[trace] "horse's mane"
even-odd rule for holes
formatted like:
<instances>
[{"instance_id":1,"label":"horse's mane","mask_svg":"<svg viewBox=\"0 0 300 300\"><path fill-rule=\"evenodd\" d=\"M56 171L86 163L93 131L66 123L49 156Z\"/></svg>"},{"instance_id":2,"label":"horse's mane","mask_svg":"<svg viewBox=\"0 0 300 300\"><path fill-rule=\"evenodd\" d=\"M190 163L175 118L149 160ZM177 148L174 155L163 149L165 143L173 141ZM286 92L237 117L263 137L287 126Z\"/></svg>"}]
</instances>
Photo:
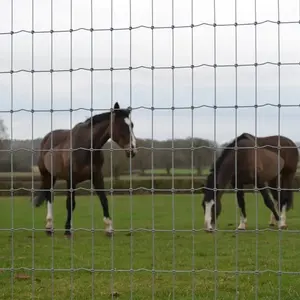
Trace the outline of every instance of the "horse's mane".
<instances>
[{"instance_id":1,"label":"horse's mane","mask_svg":"<svg viewBox=\"0 0 300 300\"><path fill-rule=\"evenodd\" d=\"M90 125L91 124L95 125L103 122L109 120L111 113L112 112L107 112L99 114L98 114L86 119L85 122L85 123ZM117 110L116 113L116 117L125 117L123 118L129 117L129 111L125 109L121 109L123 110Z\"/></svg>"},{"instance_id":2,"label":"horse's mane","mask_svg":"<svg viewBox=\"0 0 300 300\"><path fill-rule=\"evenodd\" d=\"M209 174L207 178L207 183L209 183L212 179L213 181L213 176L214 172L218 172L225 159L226 159L233 147L235 147L236 142L240 141L242 139L247 139L251 138L251 135L247 133L244 133L234 139L227 145L226 146L221 153L221 154L216 161L215 167L213 163L210 169Z\"/></svg>"}]
</instances>

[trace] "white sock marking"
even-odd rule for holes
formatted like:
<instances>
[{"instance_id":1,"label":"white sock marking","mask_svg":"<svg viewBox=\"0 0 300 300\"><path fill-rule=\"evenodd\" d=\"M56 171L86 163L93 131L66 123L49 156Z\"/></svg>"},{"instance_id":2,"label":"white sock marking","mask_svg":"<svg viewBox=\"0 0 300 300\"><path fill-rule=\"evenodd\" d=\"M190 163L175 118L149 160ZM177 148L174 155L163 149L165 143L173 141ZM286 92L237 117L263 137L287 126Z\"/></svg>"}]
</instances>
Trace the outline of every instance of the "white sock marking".
<instances>
[{"instance_id":1,"label":"white sock marking","mask_svg":"<svg viewBox=\"0 0 300 300\"><path fill-rule=\"evenodd\" d=\"M282 226L286 226L286 205L283 205L281 212L279 225L280 227Z\"/></svg>"},{"instance_id":2,"label":"white sock marking","mask_svg":"<svg viewBox=\"0 0 300 300\"><path fill-rule=\"evenodd\" d=\"M47 214L46 219L47 223L46 224L46 228L52 228L53 226L53 213L52 202L51 204L48 200L47 202Z\"/></svg>"},{"instance_id":3,"label":"white sock marking","mask_svg":"<svg viewBox=\"0 0 300 300\"><path fill-rule=\"evenodd\" d=\"M210 200L210 201L205 203L205 215L204 219L206 228L210 230L211 228L212 230L211 219L212 218L211 211L212 207L214 204L215 203L214 200Z\"/></svg>"},{"instance_id":4,"label":"white sock marking","mask_svg":"<svg viewBox=\"0 0 300 300\"><path fill-rule=\"evenodd\" d=\"M240 223L238 227L238 229L246 229L247 218L244 218L243 214L242 213L241 208L240 210ZM238 205L238 199L236 194L236 199Z\"/></svg>"},{"instance_id":5,"label":"white sock marking","mask_svg":"<svg viewBox=\"0 0 300 300\"><path fill-rule=\"evenodd\" d=\"M112 222L109 218L104 217L103 220L103 221L105 224L105 228L106 232L112 233L111 232L113 231Z\"/></svg>"},{"instance_id":6,"label":"white sock marking","mask_svg":"<svg viewBox=\"0 0 300 300\"><path fill-rule=\"evenodd\" d=\"M133 132L131 120L129 118L125 118L124 120L127 125L128 125L131 138L131 146L132 150L136 155L137 151L136 144L136 140L135 136Z\"/></svg>"},{"instance_id":7,"label":"white sock marking","mask_svg":"<svg viewBox=\"0 0 300 300\"><path fill-rule=\"evenodd\" d=\"M244 217L241 213L240 220L240 225L239 223L238 229L246 229L247 219L248 218L244 218Z\"/></svg>"}]
</instances>

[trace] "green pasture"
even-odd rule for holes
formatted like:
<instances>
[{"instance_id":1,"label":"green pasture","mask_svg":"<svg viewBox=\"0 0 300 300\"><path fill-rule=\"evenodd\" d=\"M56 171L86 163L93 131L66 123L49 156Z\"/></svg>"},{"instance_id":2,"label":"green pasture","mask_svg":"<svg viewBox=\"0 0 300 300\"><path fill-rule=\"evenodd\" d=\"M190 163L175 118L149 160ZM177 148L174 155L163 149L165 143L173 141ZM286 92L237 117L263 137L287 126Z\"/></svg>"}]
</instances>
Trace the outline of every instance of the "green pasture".
<instances>
[{"instance_id":1,"label":"green pasture","mask_svg":"<svg viewBox=\"0 0 300 300\"><path fill-rule=\"evenodd\" d=\"M287 221L290 231L269 230L268 225L270 212L264 205L260 196L247 194L248 230L244 232L234 231L237 225L236 208L234 194L228 194L223 197L223 211L218 224L219 231L212 234L202 231L203 223L203 211L201 205L201 196L182 195L166 196L159 195L149 196L118 196L108 199L116 233L112 239L103 234L102 210L97 197L77 197L77 205L74 215L74 224L75 232L72 240L65 239L62 232L66 215L64 197L56 197L54 205L55 233L53 237L47 237L43 231L45 225L46 207L32 208L28 198L0 198L0 299L44 299L75 300L112 299L112 295L119 299L161 300L172 299L186 300L191 299L209 300L214 299L230 300L269 299L295 300L300 298L300 257L299 253L300 245L299 232L294 231L300 229L299 213L300 209L300 197L296 195L294 209L288 213ZM6 270L14 267L14 271Z\"/></svg>"}]
</instances>

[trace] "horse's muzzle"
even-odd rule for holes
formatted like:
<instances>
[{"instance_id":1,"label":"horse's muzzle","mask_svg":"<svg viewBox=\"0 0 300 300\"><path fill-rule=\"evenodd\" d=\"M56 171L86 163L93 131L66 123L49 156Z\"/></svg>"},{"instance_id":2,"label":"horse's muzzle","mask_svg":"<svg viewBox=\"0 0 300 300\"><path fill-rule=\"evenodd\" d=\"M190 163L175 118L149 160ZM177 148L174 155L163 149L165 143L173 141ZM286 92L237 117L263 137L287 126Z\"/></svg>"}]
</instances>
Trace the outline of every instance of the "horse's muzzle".
<instances>
[{"instance_id":1,"label":"horse's muzzle","mask_svg":"<svg viewBox=\"0 0 300 300\"><path fill-rule=\"evenodd\" d=\"M135 152L131 150L132 151L126 151L126 154L127 158L131 158L135 157L136 153Z\"/></svg>"},{"instance_id":2,"label":"horse's muzzle","mask_svg":"<svg viewBox=\"0 0 300 300\"><path fill-rule=\"evenodd\" d=\"M136 148L132 148L131 146L131 148L126 150L126 154L127 158L131 158L135 157L136 153L137 153L137 149Z\"/></svg>"}]
</instances>

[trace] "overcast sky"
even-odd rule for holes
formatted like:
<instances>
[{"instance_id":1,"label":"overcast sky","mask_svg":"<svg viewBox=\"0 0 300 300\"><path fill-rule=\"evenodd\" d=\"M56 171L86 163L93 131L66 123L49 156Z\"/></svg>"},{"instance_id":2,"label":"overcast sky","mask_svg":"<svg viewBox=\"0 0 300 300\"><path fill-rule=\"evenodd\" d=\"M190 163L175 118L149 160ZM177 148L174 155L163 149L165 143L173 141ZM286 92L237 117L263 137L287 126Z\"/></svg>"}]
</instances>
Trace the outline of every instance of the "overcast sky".
<instances>
[{"instance_id":1,"label":"overcast sky","mask_svg":"<svg viewBox=\"0 0 300 300\"><path fill-rule=\"evenodd\" d=\"M51 0L0 0L0 29L0 33L27 31L14 34L0 34L0 72L26 70L45 71L34 73L21 71L13 75L13 86L10 73L0 74L0 117L4 119L10 135L19 139L41 137L51 130L51 108L57 110L82 109L72 113L63 111L53 113L52 128L70 128L90 115L89 108L108 110L113 102L118 101L122 107L132 106L134 110L132 116L137 137L163 139L175 137L182 138L193 135L199 137L213 139L222 142L232 139L235 135L246 131L263 135L282 133L299 142L300 108L300 65L281 65L280 79L277 65L263 63L288 63L295 64L300 62L300 13L299 0L279 1L279 17L281 22L293 22L278 26L278 0L257 0L256 15L253 0L237 0L237 17L235 21L235 0L216 0L215 14L212 0L194 0L192 9L190 0L174 0L174 25L187 27L174 29L174 44L172 48L172 29L154 29L152 47L152 30L141 26L151 27L153 18L153 27L170 27L172 23L172 0L153 0L153 14L150 0L131 0L131 40L129 30L108 30L112 27L117 29L130 27L130 0L113 0L113 9L110 0L72 0L72 17L69 0L53 0L53 31L62 31L81 28L97 30L92 33L88 30L79 30L72 33L72 41L70 32L53 32L53 53L51 53ZM257 90L255 86L255 18L259 23L268 20L274 21L257 25L257 63L262 65L257 66ZM12 116L4 111L34 108L43 112L34 112L33 121L31 112L14 112ZM206 24L214 24L214 18L217 25L238 23L246 25L216 27L216 42L214 45L214 27ZM270 104L257 109L257 120L254 107L256 99L258 105ZM194 108L192 121L191 106L215 106L219 108L206 107ZM50 68L63 71L53 73L52 90ZM237 109L237 119L234 104L251 107ZM129 65L135 68L144 66L133 70L130 84ZM70 69L83 68L72 73L72 95ZM215 82L214 77L215 69L210 66L217 63ZM173 81L171 67L173 63L175 67ZM91 78L90 68L97 69ZM157 68L166 68L151 71L152 64ZM196 66L193 71L193 85L191 64ZM279 99L284 108L278 109ZM172 105L176 108L172 119ZM190 24L198 25L192 31ZM31 30L44 32L31 34ZM156 108L153 112L149 109L152 105ZM111 66L115 69L111 78ZM242 66L230 67L236 63Z\"/></svg>"}]
</instances>

